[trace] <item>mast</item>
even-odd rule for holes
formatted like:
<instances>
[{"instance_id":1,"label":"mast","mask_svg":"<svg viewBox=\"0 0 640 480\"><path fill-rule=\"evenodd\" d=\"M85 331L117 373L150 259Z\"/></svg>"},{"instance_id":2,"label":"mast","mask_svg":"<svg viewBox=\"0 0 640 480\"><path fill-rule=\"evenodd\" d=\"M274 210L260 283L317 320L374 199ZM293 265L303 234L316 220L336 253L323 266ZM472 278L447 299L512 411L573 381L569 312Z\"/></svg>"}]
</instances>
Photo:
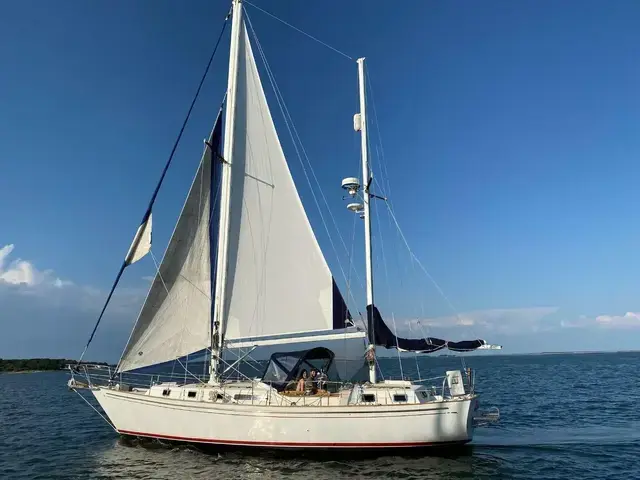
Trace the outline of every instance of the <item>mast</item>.
<instances>
[{"instance_id":1,"label":"mast","mask_svg":"<svg viewBox=\"0 0 640 480\"><path fill-rule=\"evenodd\" d=\"M219 383L219 366L221 359L223 340L224 324L227 314L225 310L226 303L226 276L228 268L228 236L230 217L230 206L231 184L235 122L235 117L237 86L237 74L240 38L242 22L242 7L241 0L232 0L232 28L231 32L227 95L227 105L225 119L224 142L221 180L220 216L217 258L216 285L214 300L213 331L211 349L210 376L209 383Z\"/></svg>"},{"instance_id":2,"label":"mast","mask_svg":"<svg viewBox=\"0 0 640 480\"><path fill-rule=\"evenodd\" d=\"M371 239L370 200L369 190L371 175L369 171L368 152L367 120L366 113L366 98L364 65L365 57L357 59L359 82L360 113L361 152L362 162L362 183L363 213L365 232L366 285L367 315L367 326L369 333L369 343L367 351L369 359L369 379L371 383L376 383L376 375L373 314L374 297L373 288L372 256Z\"/></svg>"}]
</instances>

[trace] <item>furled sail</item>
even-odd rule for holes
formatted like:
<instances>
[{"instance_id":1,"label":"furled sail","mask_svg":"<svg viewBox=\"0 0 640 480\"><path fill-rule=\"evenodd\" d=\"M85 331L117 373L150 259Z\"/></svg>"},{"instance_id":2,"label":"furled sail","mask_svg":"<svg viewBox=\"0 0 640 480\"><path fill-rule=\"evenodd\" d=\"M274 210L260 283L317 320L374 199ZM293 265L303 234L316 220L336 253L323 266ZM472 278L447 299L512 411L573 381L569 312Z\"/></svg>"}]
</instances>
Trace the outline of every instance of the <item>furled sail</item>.
<instances>
[{"instance_id":1,"label":"furled sail","mask_svg":"<svg viewBox=\"0 0 640 480\"><path fill-rule=\"evenodd\" d=\"M119 371L127 371L169 361L208 348L210 344L211 326L212 252L210 236L211 217L214 213L211 191L215 181L216 152L212 152L220 142L221 132L221 120L219 115L210 137L174 231L120 362Z\"/></svg>"},{"instance_id":2,"label":"furled sail","mask_svg":"<svg viewBox=\"0 0 640 480\"><path fill-rule=\"evenodd\" d=\"M294 333L344 328L349 314L312 230L290 173L268 106L250 43L246 25L241 22L236 73L236 91L231 152L231 159L225 154L225 160L230 162L232 172L229 205L228 250L226 280L224 335L225 341Z\"/></svg>"},{"instance_id":3,"label":"furled sail","mask_svg":"<svg viewBox=\"0 0 640 480\"><path fill-rule=\"evenodd\" d=\"M380 313L376 306L370 305L367 307L369 318L372 318L372 325L369 326L369 331L373 331L373 338L370 338L371 343L388 348L396 348L403 351L412 351L422 353L432 353L445 348L454 351L462 352L476 350L487 343L483 340L479 339L456 342L447 341L439 338L429 337L421 339L409 339L398 337L393 334L382 318Z\"/></svg>"}]
</instances>

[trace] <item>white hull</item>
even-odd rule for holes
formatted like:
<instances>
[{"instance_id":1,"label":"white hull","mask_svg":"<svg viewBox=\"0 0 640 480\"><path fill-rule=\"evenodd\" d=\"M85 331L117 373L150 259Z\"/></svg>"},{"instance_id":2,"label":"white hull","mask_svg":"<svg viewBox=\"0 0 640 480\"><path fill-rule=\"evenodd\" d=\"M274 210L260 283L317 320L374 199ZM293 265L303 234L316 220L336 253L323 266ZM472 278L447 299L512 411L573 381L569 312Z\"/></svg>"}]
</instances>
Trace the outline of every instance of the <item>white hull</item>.
<instances>
[{"instance_id":1,"label":"white hull","mask_svg":"<svg viewBox=\"0 0 640 480\"><path fill-rule=\"evenodd\" d=\"M419 404L393 405L317 406L286 405L282 406L208 402L155 397L142 393L99 388L92 392L120 434L176 441L243 447L255 447L299 449L335 449L346 448L369 449L420 447L467 443L473 438L473 415L477 399L474 395Z\"/></svg>"}]
</instances>

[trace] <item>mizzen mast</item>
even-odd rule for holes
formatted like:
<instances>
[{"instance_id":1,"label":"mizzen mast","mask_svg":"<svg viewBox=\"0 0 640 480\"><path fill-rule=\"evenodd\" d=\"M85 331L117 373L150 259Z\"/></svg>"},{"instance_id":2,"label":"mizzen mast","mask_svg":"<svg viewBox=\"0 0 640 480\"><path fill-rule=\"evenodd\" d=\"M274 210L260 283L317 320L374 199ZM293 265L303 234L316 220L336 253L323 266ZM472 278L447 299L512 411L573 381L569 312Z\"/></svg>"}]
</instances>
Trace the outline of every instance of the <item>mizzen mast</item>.
<instances>
[{"instance_id":1,"label":"mizzen mast","mask_svg":"<svg viewBox=\"0 0 640 480\"><path fill-rule=\"evenodd\" d=\"M367 328L369 339L369 344L367 348L367 358L369 365L369 381L376 384L375 340L374 331L374 300L372 258L371 233L370 202L371 195L369 190L372 178L369 168L366 105L366 85L364 66L365 58L360 58L356 61L358 65L360 112L354 115L354 129L361 133L362 184L356 177L345 178L342 182L342 186L349 194L354 199L362 188L361 198L363 203L350 203L347 208L356 213L364 220L365 236L366 291L367 311Z\"/></svg>"}]
</instances>

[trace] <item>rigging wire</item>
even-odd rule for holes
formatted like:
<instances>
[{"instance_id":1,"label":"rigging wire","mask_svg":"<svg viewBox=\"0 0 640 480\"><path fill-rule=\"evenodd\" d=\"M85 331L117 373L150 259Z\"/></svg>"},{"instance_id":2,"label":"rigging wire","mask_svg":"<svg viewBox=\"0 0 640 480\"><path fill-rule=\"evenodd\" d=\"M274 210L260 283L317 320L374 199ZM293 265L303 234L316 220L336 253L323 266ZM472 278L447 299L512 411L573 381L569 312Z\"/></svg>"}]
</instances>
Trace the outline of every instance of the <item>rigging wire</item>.
<instances>
[{"instance_id":1,"label":"rigging wire","mask_svg":"<svg viewBox=\"0 0 640 480\"><path fill-rule=\"evenodd\" d=\"M391 206L388 201L385 201L389 214L392 219L399 234L410 256L411 257L433 285L444 300L454 315L459 325L464 325L462 319L458 310L448 296L444 292L439 284L429 272L424 265L410 247L406 238L400 226ZM475 333L472 328L472 332L475 337Z\"/></svg>"},{"instance_id":2,"label":"rigging wire","mask_svg":"<svg viewBox=\"0 0 640 480\"><path fill-rule=\"evenodd\" d=\"M298 32L304 35L331 50L343 56L352 61L355 59L349 55L322 41L308 33L298 28L275 15L269 12L246 0L244 0L243 3L251 6L280 22Z\"/></svg>"},{"instance_id":3,"label":"rigging wire","mask_svg":"<svg viewBox=\"0 0 640 480\"><path fill-rule=\"evenodd\" d=\"M225 17L219 36L216 41L212 54L211 54L192 101L176 139L156 187L154 191L142 221L143 225L148 219L151 213L152 208L164 179L180 142L200 93L203 85L207 76L229 20L232 10L230 10ZM91 333L88 341L78 361L82 361L87 350L92 341L109 303L124 271L127 265L126 258L118 273L95 325Z\"/></svg>"},{"instance_id":4,"label":"rigging wire","mask_svg":"<svg viewBox=\"0 0 640 480\"><path fill-rule=\"evenodd\" d=\"M371 93L371 103L373 112L374 122L376 126L377 140L380 148L379 155L379 161L381 168L383 180L387 180L383 191L385 196L391 197L392 196L389 176L386 164L384 150L377 111L373 86L369 75L368 68L365 72L368 89ZM377 148L376 144L376 152L378 152Z\"/></svg>"},{"instance_id":5,"label":"rigging wire","mask_svg":"<svg viewBox=\"0 0 640 480\"><path fill-rule=\"evenodd\" d=\"M426 268L411 249L405 236L393 212L393 206L391 200L387 197L391 197L391 187L385 157L377 111L373 86L368 70L365 71L368 88L370 92L374 123L376 127L377 139L380 148L379 152L376 144L376 151L380 165L382 186L375 177L373 179L374 184L382 191L388 211L390 226L392 221L411 258L414 272L416 263L437 290L439 294L445 301L457 319L458 324L462 325L462 321L458 311L449 298L432 275L428 272ZM424 303L421 297L421 304L422 316L425 317L424 307ZM426 338L424 331L422 337ZM416 367L418 365L416 357Z\"/></svg>"},{"instance_id":6,"label":"rigging wire","mask_svg":"<svg viewBox=\"0 0 640 480\"><path fill-rule=\"evenodd\" d=\"M381 188L376 178L372 174L371 177L375 184L381 191L386 202L390 203L386 196L391 194L388 171L384 159L384 150L382 142L373 88L368 69L366 69L365 74L366 80L370 94L373 113L373 123L375 123L377 135L377 141L375 150L377 159L380 166L382 181L386 188ZM389 281L388 265L385 252L382 231L380 215L377 208L375 209L381 248L383 263L387 285L387 292L390 303L391 301L391 285ZM397 325L394 312L392 310L391 315L396 336L396 348L397 356L401 377L404 381L404 376L402 360L398 343L398 338ZM421 376L418 363L417 354L415 354L416 367L419 377ZM370 165L370 171L373 171L372 165ZM369 136L368 143L370 144L371 140ZM368 118L364 119L369 123ZM370 164L373 163L373 156ZM402 283L402 276L399 281ZM371 151L370 145L369 150Z\"/></svg>"},{"instance_id":7,"label":"rigging wire","mask_svg":"<svg viewBox=\"0 0 640 480\"><path fill-rule=\"evenodd\" d=\"M378 208L373 208L377 221L380 244L380 249L387 287L387 294L389 303L391 303L391 286L389 279L388 266L385 251L380 218ZM401 375L401 379L404 380L404 375L402 362L400 349L398 343L398 334L394 311L391 311L391 316L393 323L396 339L396 347L397 357ZM369 173L371 178L373 178L373 170L370 165ZM370 204L369 213L372 210L371 197L370 198ZM368 120L366 117L365 122Z\"/></svg>"},{"instance_id":8,"label":"rigging wire","mask_svg":"<svg viewBox=\"0 0 640 480\"><path fill-rule=\"evenodd\" d=\"M367 71L367 79L371 91L372 103L372 107L378 135L378 139L381 151L381 157L380 162L383 172L382 178L387 180L385 186L381 185L374 176L373 180L374 184L383 191L387 190L387 194L384 199L390 217L411 258L419 267L431 282L457 318L460 322L460 317L458 311L435 279L429 272L410 247L408 242L395 216L391 202L387 197L390 193L390 186L386 164L384 160L384 150L382 144L380 131L372 85L370 78Z\"/></svg>"},{"instance_id":9,"label":"rigging wire","mask_svg":"<svg viewBox=\"0 0 640 480\"><path fill-rule=\"evenodd\" d=\"M347 296L349 296L352 288L351 283L352 285L351 273L356 270L353 264L355 242L356 226L358 218L358 215L354 214L353 217L352 231L351 242L351 250L348 255L349 264L348 267L348 274L349 274L347 282ZM358 308L358 312L362 320L363 316ZM366 324L365 327L366 330Z\"/></svg>"},{"instance_id":10,"label":"rigging wire","mask_svg":"<svg viewBox=\"0 0 640 480\"><path fill-rule=\"evenodd\" d=\"M457 310L449 298L444 292L438 283L418 258L410 247L406 238L388 202L385 202L389 213L394 222L397 229L410 255L434 286L453 312L458 320L461 321L460 317Z\"/></svg>"}]
</instances>

